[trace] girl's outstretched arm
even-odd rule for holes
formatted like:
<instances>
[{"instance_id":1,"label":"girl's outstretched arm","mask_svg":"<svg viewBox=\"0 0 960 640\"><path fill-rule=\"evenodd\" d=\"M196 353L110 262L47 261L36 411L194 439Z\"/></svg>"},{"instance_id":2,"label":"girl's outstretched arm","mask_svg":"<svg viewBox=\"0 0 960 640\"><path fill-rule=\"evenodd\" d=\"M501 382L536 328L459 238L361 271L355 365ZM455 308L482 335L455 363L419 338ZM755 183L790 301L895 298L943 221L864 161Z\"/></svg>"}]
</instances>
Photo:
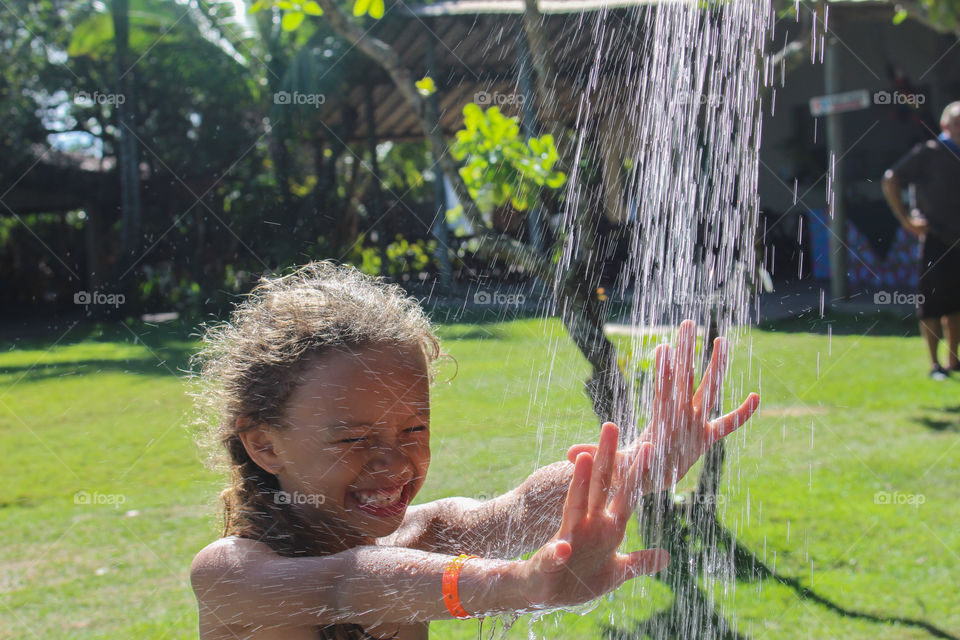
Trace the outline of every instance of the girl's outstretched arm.
<instances>
[{"instance_id":1,"label":"girl's outstretched arm","mask_svg":"<svg viewBox=\"0 0 960 640\"><path fill-rule=\"evenodd\" d=\"M206 547L196 557L191 568L191 581L200 606L201 635L211 635L221 629L263 629L344 623L352 623L367 627L397 623L407 624L452 618L443 599L443 577L452 557L418 550L398 547L363 546L323 557L281 558L262 542L226 537ZM553 608L583 603L614 589L633 577L661 570L670 559L662 550L635 551L629 554L618 554L628 520L635 506L635 492L611 484L613 461L616 455L617 427L609 423L603 428L596 455L582 453L576 459L559 526L552 539L527 561L508 561L477 558L465 562L457 580L461 607L472 616ZM637 475L639 458L627 473Z\"/></svg>"},{"instance_id":2,"label":"girl's outstretched arm","mask_svg":"<svg viewBox=\"0 0 960 640\"><path fill-rule=\"evenodd\" d=\"M216 626L271 628L350 623L368 626L384 623L410 623L452 618L442 600L442 575L450 556L397 547L363 546L327 556L290 558L278 556L263 542L232 537L218 540L201 551L191 565L191 582L198 601L202 629L204 620ZM499 612L511 610L520 600L520 583L512 562L474 558L466 564L460 575L459 590L461 600L468 610Z\"/></svg>"},{"instance_id":3,"label":"girl's outstretched arm","mask_svg":"<svg viewBox=\"0 0 960 640\"><path fill-rule=\"evenodd\" d=\"M747 421L759 405L759 395L752 394L734 411L715 420L707 419L720 398L721 384L727 361L727 344L724 338L718 338L700 384L694 392L694 357L696 341L696 325L688 319L680 325L676 348L661 344L655 352L656 381L653 415L638 439L618 452L614 461L613 481L618 487L626 481L624 474L636 457L642 458L634 490L642 494L666 489L675 484L713 443L732 432ZM421 539L427 548L453 553L459 550L509 559L542 545L555 530L560 518L560 501L573 472L573 462L581 452L596 454L597 444L581 444L572 446L568 453L569 462L560 462L537 470L518 489L483 503L458 497L425 505L420 517L427 533Z\"/></svg>"}]
</instances>

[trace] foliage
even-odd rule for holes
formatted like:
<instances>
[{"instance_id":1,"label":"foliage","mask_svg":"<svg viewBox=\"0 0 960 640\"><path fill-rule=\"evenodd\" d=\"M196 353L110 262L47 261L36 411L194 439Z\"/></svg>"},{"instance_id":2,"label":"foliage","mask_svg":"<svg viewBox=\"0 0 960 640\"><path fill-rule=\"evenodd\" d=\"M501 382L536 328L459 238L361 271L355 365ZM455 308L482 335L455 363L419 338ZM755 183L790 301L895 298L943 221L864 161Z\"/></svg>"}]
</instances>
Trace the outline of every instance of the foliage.
<instances>
[{"instance_id":1,"label":"foliage","mask_svg":"<svg viewBox=\"0 0 960 640\"><path fill-rule=\"evenodd\" d=\"M918 8L921 15L931 24L936 25L943 31L958 34L960 30L960 0L916 0L915 4ZM894 23L899 24L907 17L908 11L899 5L894 18Z\"/></svg>"},{"instance_id":2,"label":"foliage","mask_svg":"<svg viewBox=\"0 0 960 640\"><path fill-rule=\"evenodd\" d=\"M509 202L514 209L523 211L535 204L538 187L557 189L566 182L566 174L553 168L559 158L552 135L530 138L526 143L521 139L518 118L504 116L496 105L485 110L471 103L464 107L464 128L456 133L456 140L451 146L451 152L456 159L465 162L460 172L471 194L481 211L488 212Z\"/></svg>"}]
</instances>

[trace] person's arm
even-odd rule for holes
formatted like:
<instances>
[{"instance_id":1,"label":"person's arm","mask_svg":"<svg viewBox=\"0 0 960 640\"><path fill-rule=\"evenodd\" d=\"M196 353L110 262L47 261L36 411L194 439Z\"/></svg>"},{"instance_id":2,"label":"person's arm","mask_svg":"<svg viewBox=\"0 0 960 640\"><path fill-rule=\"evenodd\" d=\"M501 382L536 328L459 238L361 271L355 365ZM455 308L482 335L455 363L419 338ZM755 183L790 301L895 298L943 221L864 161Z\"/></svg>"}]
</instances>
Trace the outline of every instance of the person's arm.
<instances>
[{"instance_id":1,"label":"person's arm","mask_svg":"<svg viewBox=\"0 0 960 640\"><path fill-rule=\"evenodd\" d=\"M882 189L886 200L895 217L899 220L904 229L916 235L924 235L927 231L927 223L922 216L911 214L902 197L902 193L904 186L897 175L892 169L888 169L884 174L882 181Z\"/></svg>"},{"instance_id":2,"label":"person's arm","mask_svg":"<svg viewBox=\"0 0 960 640\"><path fill-rule=\"evenodd\" d=\"M328 556L289 558L279 556L262 542L237 538L224 538L208 546L197 555L191 567L191 580L202 614L207 613L221 625L291 626L353 623L366 626L384 623L409 623L452 618L442 600L442 575L450 556L397 547L363 546ZM522 599L520 591L522 583L514 562L477 558L464 564L459 581L459 595L464 607L471 612L501 613L514 610Z\"/></svg>"},{"instance_id":3,"label":"person's arm","mask_svg":"<svg viewBox=\"0 0 960 640\"><path fill-rule=\"evenodd\" d=\"M689 320L681 324L675 352L666 344L656 349L656 391L652 416L643 434L615 455L614 482L619 486L626 482L625 473L635 458L643 458L640 476L630 489L641 495L673 486L712 444L744 424L758 407L760 397L753 393L734 411L714 420L707 419L720 397L721 380L726 367L727 342L718 337L699 387L694 391L694 358L697 326ZM596 456L597 445L583 444L570 447L567 462L558 462L538 470L516 489L495 499L481 503L460 498L431 503L430 511L423 511L426 548L448 553L470 552L505 558L515 557L542 545L556 529L561 517L561 499L573 473L573 463L582 451Z\"/></svg>"},{"instance_id":4,"label":"person's arm","mask_svg":"<svg viewBox=\"0 0 960 640\"><path fill-rule=\"evenodd\" d=\"M443 575L451 556L400 547L363 546L323 557L281 558L261 542L227 537L204 548L191 565L191 582L198 601L202 620L215 620L218 626L269 628L344 623L353 623L366 627L397 623L406 624L451 618L443 599ZM527 561L507 561L476 558L464 563L458 582L459 598L463 608L472 616L547 609L586 602L614 589L633 577L661 570L670 560L663 550L642 550L623 555L617 551L638 498L628 484L615 485L612 480L615 463L618 428L612 424L605 424L595 454L585 452L577 455L557 533ZM628 478L637 479L645 461L638 455L627 470Z\"/></svg>"},{"instance_id":5,"label":"person's arm","mask_svg":"<svg viewBox=\"0 0 960 640\"><path fill-rule=\"evenodd\" d=\"M561 522L563 500L573 476L574 464L562 461L537 469L521 485L505 494L485 501L457 497L439 500L417 507L418 511L406 518L402 530L383 541L388 543L448 554L470 553L493 558L514 558L543 545L557 530ZM403 530L420 533L415 535L404 535Z\"/></svg>"}]
</instances>

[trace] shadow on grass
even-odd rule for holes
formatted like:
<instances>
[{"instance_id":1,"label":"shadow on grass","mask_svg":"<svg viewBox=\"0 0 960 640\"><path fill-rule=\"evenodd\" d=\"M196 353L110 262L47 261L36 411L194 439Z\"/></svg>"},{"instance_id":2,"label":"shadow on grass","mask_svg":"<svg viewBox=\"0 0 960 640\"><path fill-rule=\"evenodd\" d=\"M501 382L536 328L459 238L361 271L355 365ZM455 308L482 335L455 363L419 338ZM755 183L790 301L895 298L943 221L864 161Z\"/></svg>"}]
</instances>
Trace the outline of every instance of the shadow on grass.
<instances>
[{"instance_id":1,"label":"shadow on grass","mask_svg":"<svg viewBox=\"0 0 960 640\"><path fill-rule=\"evenodd\" d=\"M919 337L919 329L916 317L912 314L905 316L895 315L889 312L857 313L838 312L830 310L821 317L819 311L795 316L781 320L762 322L758 325L759 329L770 332L848 335L894 336L901 337Z\"/></svg>"},{"instance_id":2,"label":"shadow on grass","mask_svg":"<svg viewBox=\"0 0 960 640\"><path fill-rule=\"evenodd\" d=\"M0 341L2 351L25 350L43 352L85 343L101 344L112 343L127 346L143 346L144 354L131 358L105 358L101 353L96 357L42 363L42 356L30 364L0 367L0 375L9 376L18 381L23 380L32 381L103 372L119 372L153 376L186 376L190 357L196 350L197 330L190 323L172 323L156 325L141 322L131 326L120 322L53 321L45 327L35 328L28 336L9 338Z\"/></svg>"},{"instance_id":3,"label":"shadow on grass","mask_svg":"<svg viewBox=\"0 0 960 640\"><path fill-rule=\"evenodd\" d=\"M34 381L103 372L118 372L149 376L185 376L189 370L189 359L198 349L203 330L200 320L183 319L157 324L142 322L128 323L121 321L95 321L73 318L37 322L22 332L10 327L0 333L0 353L18 350L43 352L84 343L101 344L112 343L124 346L144 346L143 354L133 358L96 357L44 363L41 356L29 364L0 367L0 376L8 376L17 381ZM509 330L499 324L512 320L542 317L533 311L517 310L506 314L482 309L442 309L438 307L432 310L434 322L443 323L438 332L443 340L501 340L509 338Z\"/></svg>"},{"instance_id":4,"label":"shadow on grass","mask_svg":"<svg viewBox=\"0 0 960 640\"><path fill-rule=\"evenodd\" d=\"M680 509L686 509L687 518L696 511L709 532L704 539L712 542L696 545L696 549L684 556L681 549L670 548L671 555L677 556L668 568L656 576L663 582L663 574L672 570L686 573L689 580L704 575L704 551L711 548L721 557L730 557L736 580L742 582L772 581L792 589L799 599L818 605L844 618L863 620L871 623L919 629L933 637L949 640L960 640L958 636L924 620L902 616L877 614L850 608L802 584L799 579L781 574L767 565L750 549L738 541L732 531L723 527L714 510L697 508L691 500ZM603 636L609 640L638 640L642 638L664 640L680 637L696 640L745 640L745 636L741 634L717 612L698 586L686 591L687 597L686 604L681 604L674 582L675 597L671 606L644 620L634 622L632 628L615 627L605 624L601 626ZM689 533L690 529L685 524L680 530ZM665 518L669 523L676 524L675 518Z\"/></svg>"},{"instance_id":5,"label":"shadow on grass","mask_svg":"<svg viewBox=\"0 0 960 640\"><path fill-rule=\"evenodd\" d=\"M915 419L921 425L934 431L943 432L947 431L954 432L960 431L960 405L950 407L924 407L925 409L947 415L925 415Z\"/></svg>"},{"instance_id":6,"label":"shadow on grass","mask_svg":"<svg viewBox=\"0 0 960 640\"><path fill-rule=\"evenodd\" d=\"M742 566L749 573L743 577L748 580L765 579L772 580L793 590L800 599L813 602L843 617L864 620L872 623L905 626L924 630L933 637L951 640L960 640L960 636L954 635L926 621L914 618L889 615L881 615L848 608L825 596L819 594L801 583L799 579L780 574L763 563L752 551L733 539L735 563L739 570Z\"/></svg>"}]
</instances>

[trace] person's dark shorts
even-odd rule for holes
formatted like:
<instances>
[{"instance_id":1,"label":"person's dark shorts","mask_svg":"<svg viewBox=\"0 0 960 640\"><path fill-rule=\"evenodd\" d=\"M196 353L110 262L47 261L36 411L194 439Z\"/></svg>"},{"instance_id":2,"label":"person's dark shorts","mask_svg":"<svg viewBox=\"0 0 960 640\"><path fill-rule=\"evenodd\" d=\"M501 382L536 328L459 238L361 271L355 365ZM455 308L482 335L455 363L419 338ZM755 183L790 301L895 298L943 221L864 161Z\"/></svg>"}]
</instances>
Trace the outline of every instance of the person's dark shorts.
<instances>
[{"instance_id":1,"label":"person's dark shorts","mask_svg":"<svg viewBox=\"0 0 960 640\"><path fill-rule=\"evenodd\" d=\"M917 313L919 318L933 318L960 313L960 243L952 245L928 233L921 245L920 272L918 292L923 296L917 304Z\"/></svg>"}]
</instances>

